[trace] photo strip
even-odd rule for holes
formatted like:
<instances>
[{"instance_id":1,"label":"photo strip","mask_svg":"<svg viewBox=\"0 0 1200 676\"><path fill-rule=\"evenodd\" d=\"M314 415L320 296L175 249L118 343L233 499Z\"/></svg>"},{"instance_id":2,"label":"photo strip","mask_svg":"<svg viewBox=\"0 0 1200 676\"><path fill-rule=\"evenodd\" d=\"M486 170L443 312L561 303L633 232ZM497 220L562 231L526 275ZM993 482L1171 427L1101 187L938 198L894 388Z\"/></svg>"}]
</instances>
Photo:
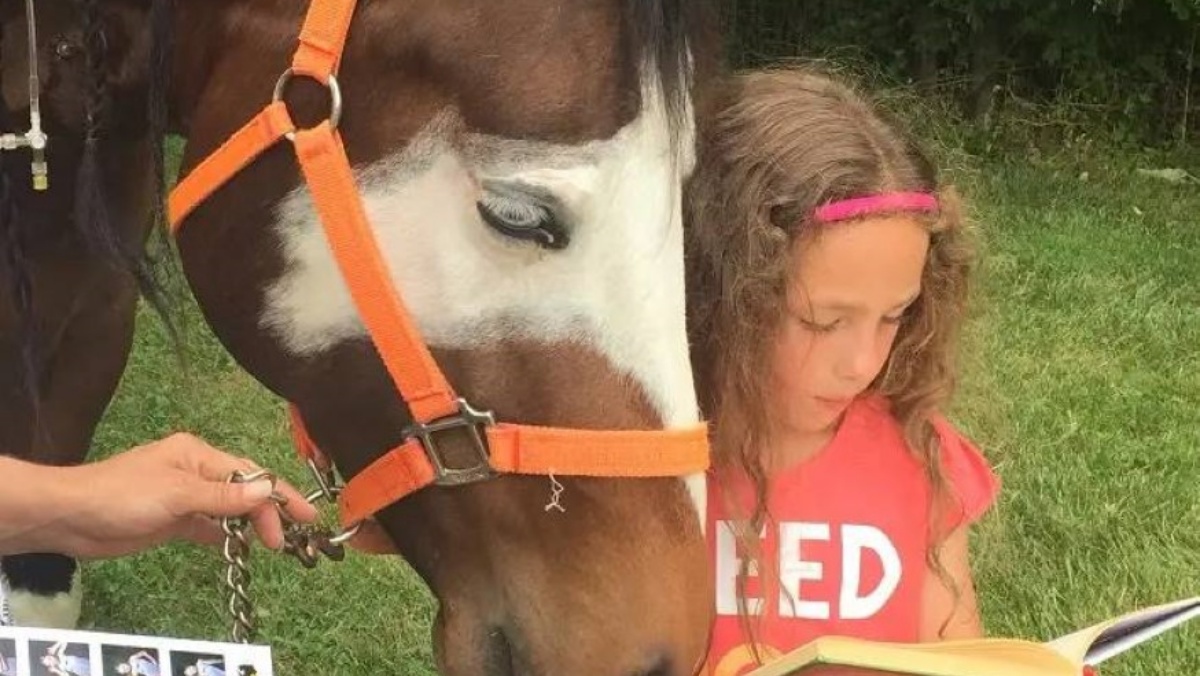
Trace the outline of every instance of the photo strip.
<instances>
[{"instance_id":1,"label":"photo strip","mask_svg":"<svg viewBox=\"0 0 1200 676\"><path fill-rule=\"evenodd\" d=\"M96 632L13 627L0 627L0 676L274 676L270 646Z\"/></svg>"}]
</instances>

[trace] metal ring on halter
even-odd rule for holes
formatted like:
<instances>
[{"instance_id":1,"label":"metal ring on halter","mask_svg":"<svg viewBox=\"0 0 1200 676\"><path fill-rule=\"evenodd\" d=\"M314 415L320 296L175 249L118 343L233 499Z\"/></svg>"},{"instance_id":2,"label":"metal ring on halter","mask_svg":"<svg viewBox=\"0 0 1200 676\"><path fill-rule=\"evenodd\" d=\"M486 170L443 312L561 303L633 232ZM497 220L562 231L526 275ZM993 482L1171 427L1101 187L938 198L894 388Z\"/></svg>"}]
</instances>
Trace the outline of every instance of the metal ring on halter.
<instances>
[{"instance_id":1,"label":"metal ring on halter","mask_svg":"<svg viewBox=\"0 0 1200 676\"><path fill-rule=\"evenodd\" d=\"M330 101L330 109L329 120L331 128L336 129L340 120L343 105L340 87L336 76L330 73L326 82L322 83L329 91ZM281 74L274 88L272 102L278 102L282 100L283 94L290 80L297 75L303 75L320 82L314 77L305 73L298 72L293 68L289 68ZM294 141L296 133L289 131L283 135L290 141Z\"/></svg>"}]
</instances>

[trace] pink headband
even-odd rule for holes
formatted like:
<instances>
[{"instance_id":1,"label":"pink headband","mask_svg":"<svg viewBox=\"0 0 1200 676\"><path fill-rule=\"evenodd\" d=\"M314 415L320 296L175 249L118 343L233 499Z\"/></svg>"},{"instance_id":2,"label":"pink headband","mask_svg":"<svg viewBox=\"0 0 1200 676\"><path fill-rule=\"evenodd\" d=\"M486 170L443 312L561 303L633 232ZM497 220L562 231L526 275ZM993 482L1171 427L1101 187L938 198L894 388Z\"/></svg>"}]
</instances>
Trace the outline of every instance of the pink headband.
<instances>
[{"instance_id":1,"label":"pink headband","mask_svg":"<svg viewBox=\"0 0 1200 676\"><path fill-rule=\"evenodd\" d=\"M888 192L874 195L831 202L816 209L814 216L816 221L823 223L831 223L885 212L898 211L936 212L940 209L936 197L929 193L907 192Z\"/></svg>"}]
</instances>

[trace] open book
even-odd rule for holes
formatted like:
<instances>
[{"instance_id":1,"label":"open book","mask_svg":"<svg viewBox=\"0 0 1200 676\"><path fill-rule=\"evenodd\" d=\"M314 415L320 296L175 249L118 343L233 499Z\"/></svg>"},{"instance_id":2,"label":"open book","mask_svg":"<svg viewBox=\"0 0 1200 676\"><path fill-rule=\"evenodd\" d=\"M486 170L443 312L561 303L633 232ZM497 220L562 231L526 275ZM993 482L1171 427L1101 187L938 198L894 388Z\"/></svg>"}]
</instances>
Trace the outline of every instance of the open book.
<instances>
[{"instance_id":1,"label":"open book","mask_svg":"<svg viewBox=\"0 0 1200 676\"><path fill-rule=\"evenodd\" d=\"M859 676L893 674L920 676L1080 676L1085 665L1096 665L1200 615L1200 596L1126 614L1046 643L1012 639L990 638L914 644L887 643L835 636L819 638L751 672L746 676Z\"/></svg>"}]
</instances>

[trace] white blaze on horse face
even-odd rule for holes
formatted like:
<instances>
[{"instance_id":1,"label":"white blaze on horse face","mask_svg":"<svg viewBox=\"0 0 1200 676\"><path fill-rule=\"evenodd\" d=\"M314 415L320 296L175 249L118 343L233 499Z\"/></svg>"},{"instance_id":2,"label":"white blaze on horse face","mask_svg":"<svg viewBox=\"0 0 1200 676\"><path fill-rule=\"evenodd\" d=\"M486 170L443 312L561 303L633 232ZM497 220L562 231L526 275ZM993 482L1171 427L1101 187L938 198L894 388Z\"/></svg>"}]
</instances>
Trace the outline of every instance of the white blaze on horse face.
<instances>
[{"instance_id":1,"label":"white blaze on horse face","mask_svg":"<svg viewBox=\"0 0 1200 676\"><path fill-rule=\"evenodd\" d=\"M693 160L690 115L679 139L684 152L672 150L660 94L646 96L642 113L611 138L573 146L509 140L463 132L453 114L436 118L402 151L356 173L373 232L398 288L427 342L434 347L465 349L486 347L513 339L551 344L571 342L592 348L640 386L668 428L692 425L699 419L686 338L680 182ZM279 204L277 225L287 269L268 291L262 322L296 355L315 356L342 341L366 335L305 190L299 189ZM477 209L484 180L527 185L551 194L563 207L570 245L551 252L528 242L511 240L485 224ZM705 493L702 474L685 479L703 525ZM570 396L570 383L564 383L564 396Z\"/></svg>"}]
</instances>

